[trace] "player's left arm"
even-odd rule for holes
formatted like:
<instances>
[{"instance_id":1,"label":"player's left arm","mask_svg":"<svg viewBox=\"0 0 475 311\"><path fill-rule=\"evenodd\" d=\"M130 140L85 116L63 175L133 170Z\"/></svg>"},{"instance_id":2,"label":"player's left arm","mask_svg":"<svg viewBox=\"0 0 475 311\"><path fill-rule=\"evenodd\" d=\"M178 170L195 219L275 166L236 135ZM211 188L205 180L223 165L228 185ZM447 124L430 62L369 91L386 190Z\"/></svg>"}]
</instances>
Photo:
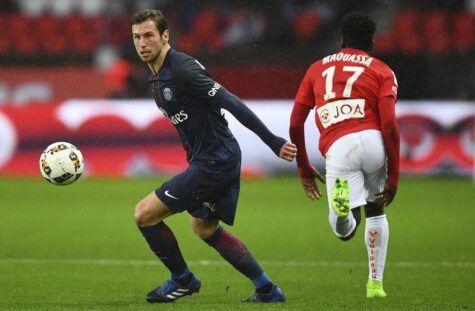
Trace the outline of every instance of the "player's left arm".
<instances>
[{"instance_id":1,"label":"player's left arm","mask_svg":"<svg viewBox=\"0 0 475 311\"><path fill-rule=\"evenodd\" d=\"M262 139L265 144L269 146L274 153L281 158L290 162L295 158L297 149L294 144L281 137L274 135L258 117L236 96L228 91L211 77L206 70L204 66L197 61L191 58L186 60L178 69L176 73L179 78L184 84L188 92L193 95L204 103L211 105L216 105L230 112L239 122L252 131Z\"/></svg>"},{"instance_id":2,"label":"player's left arm","mask_svg":"<svg viewBox=\"0 0 475 311\"><path fill-rule=\"evenodd\" d=\"M296 146L292 143L281 137L274 135L256 115L253 111L248 108L239 98L225 89L221 89L219 96L219 100L218 103L220 107L230 112L239 122L259 136L265 144L269 146L276 155L290 162L295 158L297 151Z\"/></svg>"},{"instance_id":3,"label":"player's left arm","mask_svg":"<svg viewBox=\"0 0 475 311\"><path fill-rule=\"evenodd\" d=\"M397 82L395 76L392 77L387 77L383 82L382 90L378 101L378 105L381 128L384 143L387 157L387 169L388 177L383 191L376 194L376 202L388 206L392 201L396 195L399 176L399 169L400 141L399 130L395 111L395 107L397 95Z\"/></svg>"}]
</instances>

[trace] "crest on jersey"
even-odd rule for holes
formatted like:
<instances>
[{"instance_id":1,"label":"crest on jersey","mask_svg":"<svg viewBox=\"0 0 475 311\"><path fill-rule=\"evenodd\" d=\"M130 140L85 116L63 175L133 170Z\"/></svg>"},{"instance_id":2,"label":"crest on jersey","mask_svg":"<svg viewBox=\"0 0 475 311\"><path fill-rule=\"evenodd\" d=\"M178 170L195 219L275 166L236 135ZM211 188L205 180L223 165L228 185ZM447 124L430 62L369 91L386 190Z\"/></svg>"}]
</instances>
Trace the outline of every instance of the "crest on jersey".
<instances>
[{"instance_id":1,"label":"crest on jersey","mask_svg":"<svg viewBox=\"0 0 475 311\"><path fill-rule=\"evenodd\" d=\"M320 116L320 120L321 118L322 123L326 123L330 121L330 114L328 110L329 109L325 109L321 111Z\"/></svg>"},{"instance_id":2,"label":"crest on jersey","mask_svg":"<svg viewBox=\"0 0 475 311\"><path fill-rule=\"evenodd\" d=\"M168 101L172 99L173 95L173 94L170 88L164 88L163 91L163 97Z\"/></svg>"}]
</instances>

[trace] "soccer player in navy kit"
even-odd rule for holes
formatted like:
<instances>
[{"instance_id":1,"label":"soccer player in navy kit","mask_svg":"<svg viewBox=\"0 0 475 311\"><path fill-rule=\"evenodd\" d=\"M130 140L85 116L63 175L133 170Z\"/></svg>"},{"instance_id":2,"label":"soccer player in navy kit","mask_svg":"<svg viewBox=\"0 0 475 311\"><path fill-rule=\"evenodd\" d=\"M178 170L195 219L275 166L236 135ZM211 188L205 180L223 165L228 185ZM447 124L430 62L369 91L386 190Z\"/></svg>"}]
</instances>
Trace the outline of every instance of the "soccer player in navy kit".
<instances>
[{"instance_id":1,"label":"soccer player in navy kit","mask_svg":"<svg viewBox=\"0 0 475 311\"><path fill-rule=\"evenodd\" d=\"M241 153L238 143L227 126L227 122L221 112L222 107L234 115L241 123L259 136L271 149L276 155L291 162L297 154L295 145L271 133L252 111L245 106L239 98L229 92L212 78L198 61L188 55L174 51L168 43L169 33L166 20L159 10L147 10L136 13L130 21L134 44L140 59L148 64L151 71L150 82L157 107L171 120L177 130L187 154L188 168L165 183L138 203L135 209L135 221L150 247L171 273L171 278L155 289L149 292L146 298L148 302L171 302L200 290L201 281L189 270L171 230L163 221L166 217L186 210L190 215L190 221L193 231L209 245L217 250L222 257L253 282L256 288L255 293L243 302L284 302L285 298L279 286L273 284L242 242L219 225L219 220L233 226L239 193L240 179Z\"/></svg>"}]
</instances>

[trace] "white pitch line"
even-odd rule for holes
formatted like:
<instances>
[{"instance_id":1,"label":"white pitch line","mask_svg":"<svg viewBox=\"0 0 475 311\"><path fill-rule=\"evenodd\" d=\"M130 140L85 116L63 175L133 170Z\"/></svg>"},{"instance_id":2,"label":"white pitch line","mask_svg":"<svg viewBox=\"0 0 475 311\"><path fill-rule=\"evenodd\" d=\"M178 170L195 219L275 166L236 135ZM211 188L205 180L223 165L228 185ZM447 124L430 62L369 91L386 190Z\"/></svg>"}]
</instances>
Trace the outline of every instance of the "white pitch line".
<instances>
[{"instance_id":1,"label":"white pitch line","mask_svg":"<svg viewBox=\"0 0 475 311\"><path fill-rule=\"evenodd\" d=\"M33 265L50 264L92 265L119 266L152 266L160 264L158 260L126 260L104 259L46 259L24 258L0 258L0 264L29 264ZM259 260L262 265L282 267L344 267L367 266L367 262L319 261L290 261L268 260ZM471 269L475 268L475 262L470 261L456 262L444 261L438 262L416 261L401 261L397 262L390 262L385 265L391 267L422 268L454 268ZM229 265L223 260L192 260L186 262L192 266L212 266Z\"/></svg>"}]
</instances>

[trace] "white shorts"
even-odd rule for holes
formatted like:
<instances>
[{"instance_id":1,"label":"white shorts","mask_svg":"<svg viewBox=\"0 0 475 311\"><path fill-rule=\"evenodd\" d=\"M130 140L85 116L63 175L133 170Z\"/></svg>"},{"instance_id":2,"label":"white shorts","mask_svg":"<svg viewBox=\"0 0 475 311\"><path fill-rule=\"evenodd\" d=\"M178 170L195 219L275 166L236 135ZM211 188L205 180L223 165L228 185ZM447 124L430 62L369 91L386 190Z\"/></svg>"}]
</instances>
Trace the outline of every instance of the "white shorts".
<instances>
[{"instance_id":1,"label":"white shorts","mask_svg":"<svg viewBox=\"0 0 475 311\"><path fill-rule=\"evenodd\" d=\"M346 179L349 185L349 197L351 209L357 207L364 205L368 202L374 201L374 194L383 190L386 180L386 155L382 135L380 131L376 130L365 130L358 132L349 134L342 137L335 141L330 147L326 155L326 185L331 220L332 213L336 215L331 206L331 199L333 192L333 186L337 178L342 178Z\"/></svg>"}]
</instances>

